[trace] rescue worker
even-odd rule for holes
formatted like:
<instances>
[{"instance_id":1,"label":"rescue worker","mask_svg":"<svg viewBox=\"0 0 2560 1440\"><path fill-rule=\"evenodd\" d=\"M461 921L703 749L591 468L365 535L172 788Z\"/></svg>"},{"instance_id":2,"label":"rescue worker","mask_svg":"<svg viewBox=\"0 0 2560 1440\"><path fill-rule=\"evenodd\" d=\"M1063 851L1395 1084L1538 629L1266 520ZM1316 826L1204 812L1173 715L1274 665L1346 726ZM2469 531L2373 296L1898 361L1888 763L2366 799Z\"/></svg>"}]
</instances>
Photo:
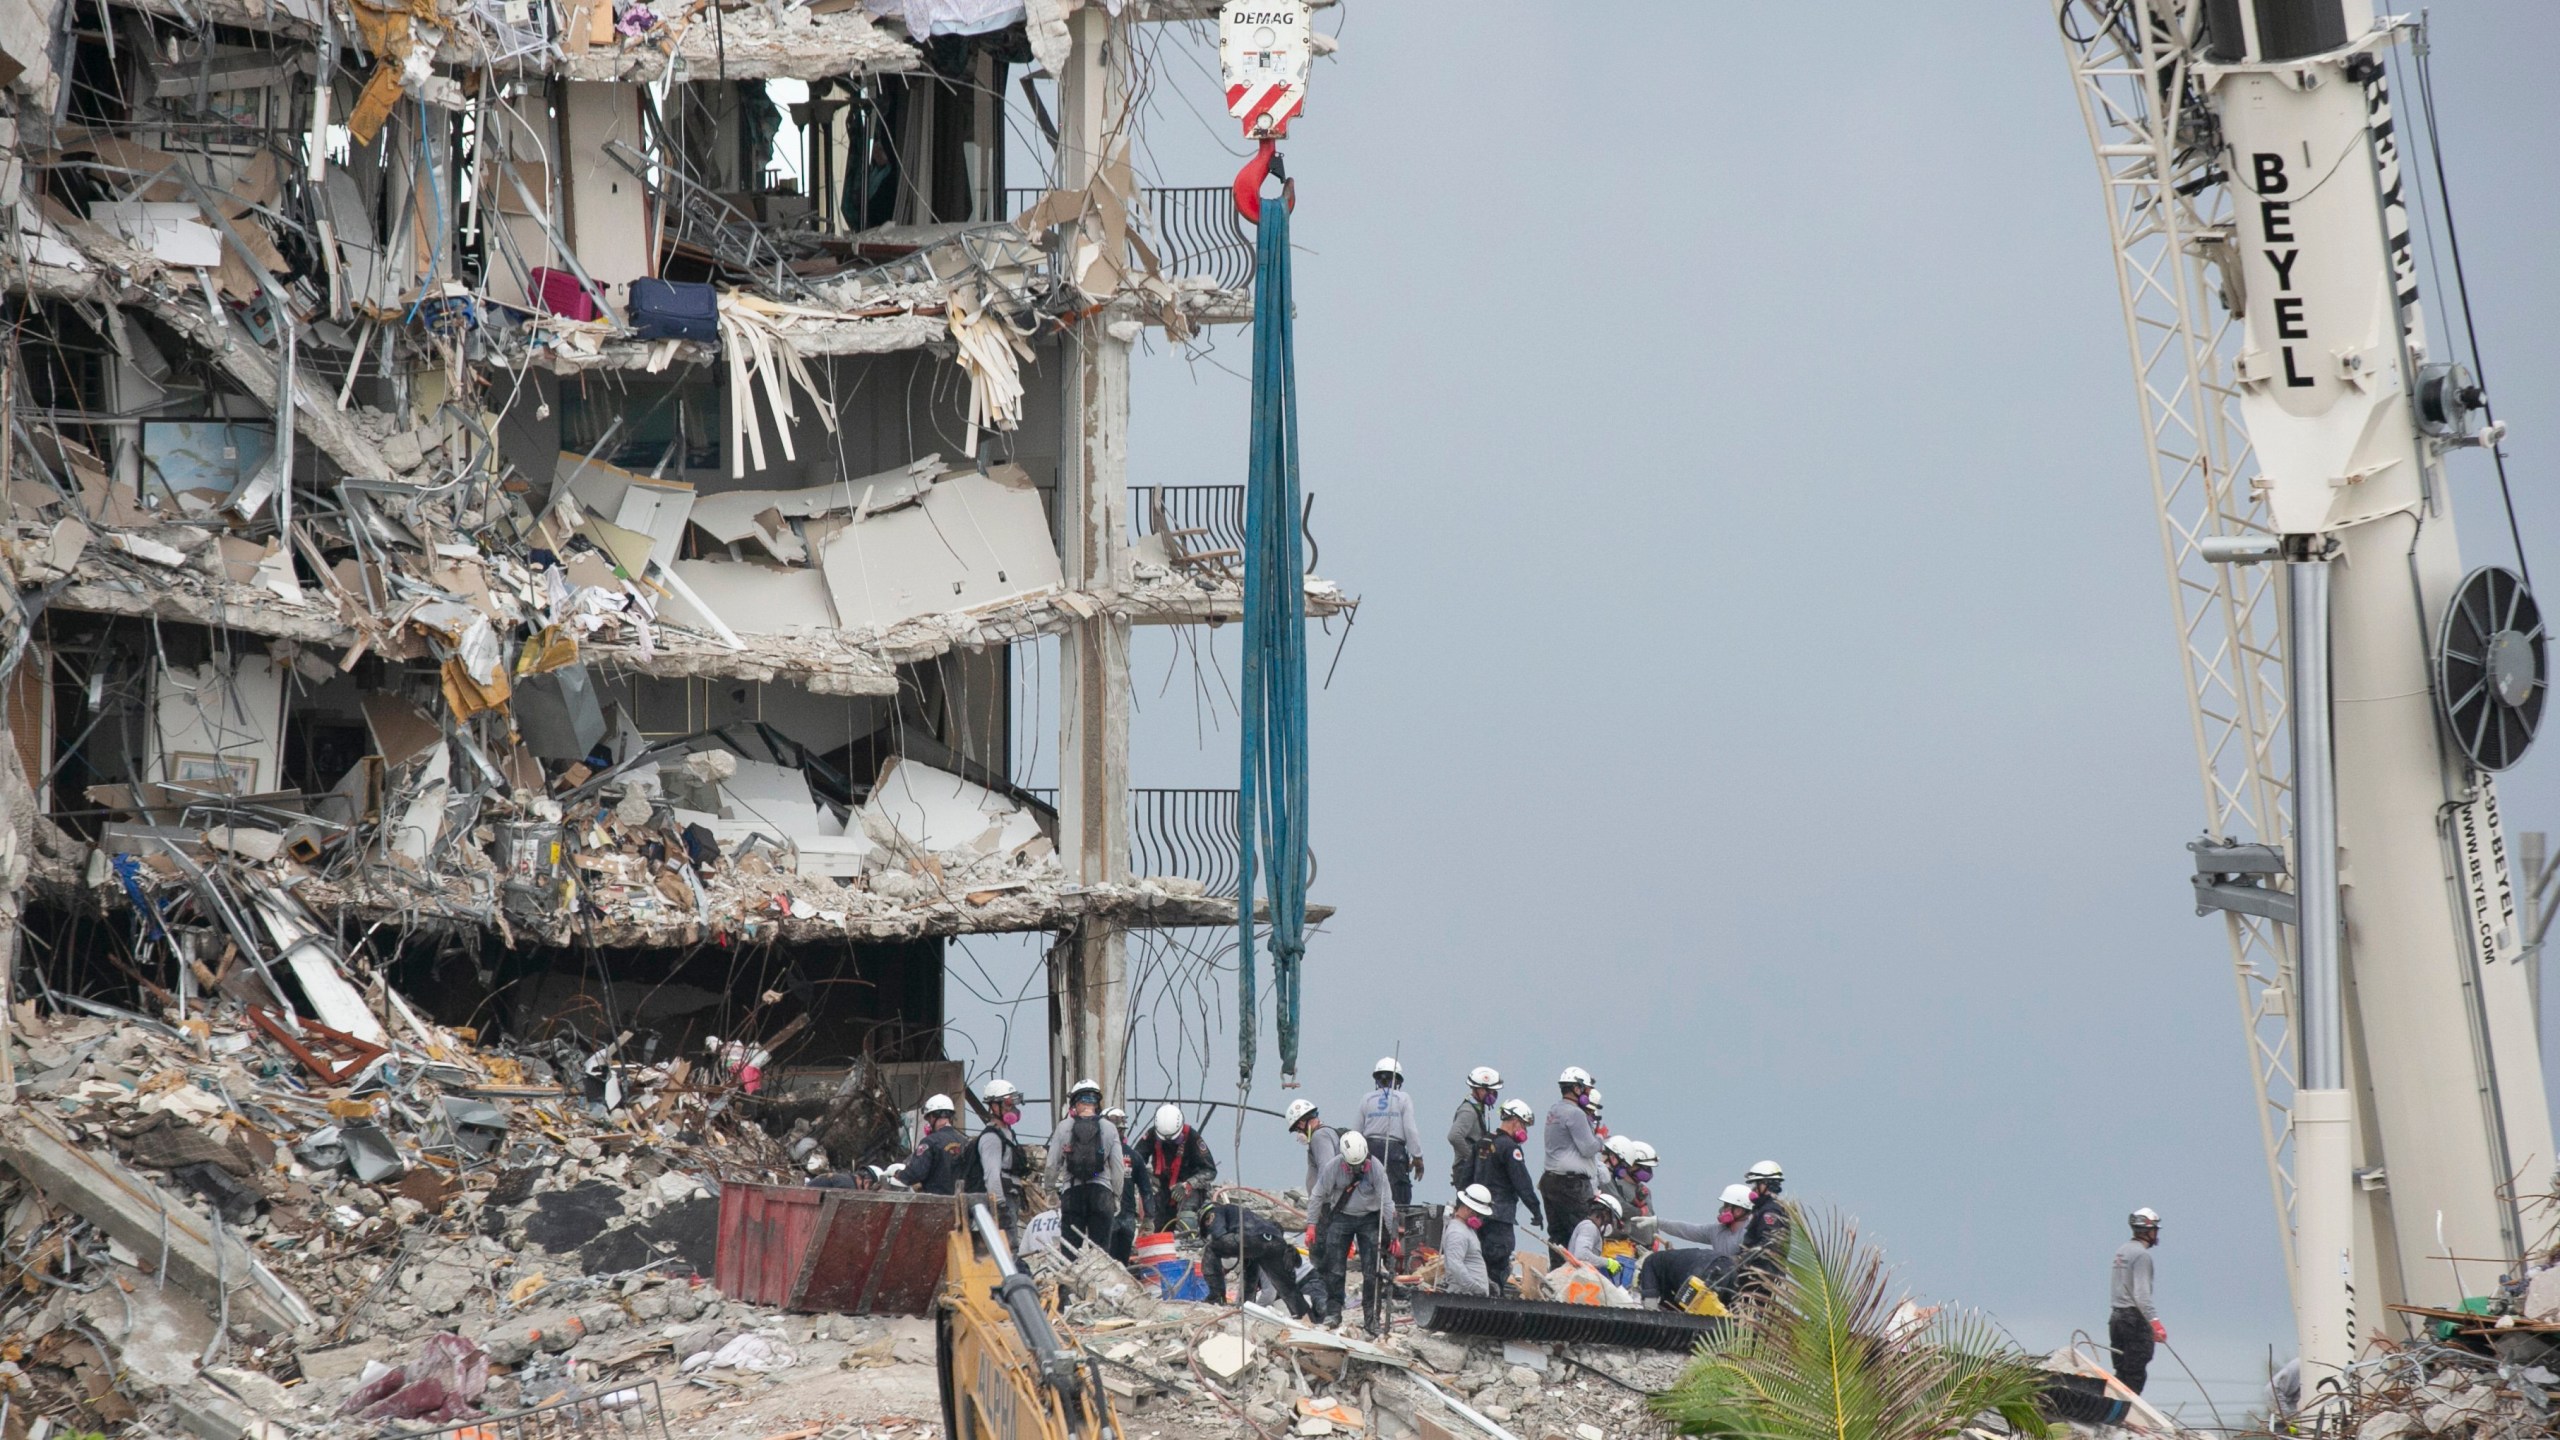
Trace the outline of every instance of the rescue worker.
<instances>
[{"instance_id":1,"label":"rescue worker","mask_svg":"<svg viewBox=\"0 0 2560 1440\"><path fill-rule=\"evenodd\" d=\"M1597 1184L1596 1160L1602 1144L1586 1108L1594 1078L1579 1066L1568 1066L1559 1076L1560 1097L1546 1115L1543 1138L1543 1165L1538 1187L1545 1205L1548 1235L1570 1235L1586 1209Z\"/></svg>"},{"instance_id":2,"label":"rescue worker","mask_svg":"<svg viewBox=\"0 0 2560 1440\"><path fill-rule=\"evenodd\" d=\"M1485 1296L1493 1294L1493 1284L1486 1266L1480 1234L1494 1207L1489 1189L1478 1182L1462 1187L1446 1219L1440 1241L1443 1274L1440 1288L1454 1294Z\"/></svg>"},{"instance_id":3,"label":"rescue worker","mask_svg":"<svg viewBox=\"0 0 2560 1440\"><path fill-rule=\"evenodd\" d=\"M897 1179L909 1189L931 1194L954 1195L960 1193L967 1172L969 1144L957 1124L956 1108L948 1095L936 1094L927 1097L923 1111L926 1133L910 1160L897 1173Z\"/></svg>"},{"instance_id":4,"label":"rescue worker","mask_svg":"<svg viewBox=\"0 0 2560 1440\"><path fill-rule=\"evenodd\" d=\"M1479 1161L1489 1151L1497 1123L1499 1093L1502 1081L1498 1072L1490 1067L1478 1066L1468 1074L1469 1094L1457 1107L1447 1135L1454 1156L1449 1177L1454 1188L1461 1192L1476 1179L1475 1170Z\"/></svg>"},{"instance_id":5,"label":"rescue worker","mask_svg":"<svg viewBox=\"0 0 2560 1440\"><path fill-rule=\"evenodd\" d=\"M1160 1232L1180 1228L1196 1233L1200 1222L1199 1211L1205 1206L1218 1168L1202 1136L1186 1123L1180 1106L1169 1102L1159 1107L1149 1132L1136 1143L1134 1158L1145 1179L1146 1220Z\"/></svg>"},{"instance_id":6,"label":"rescue worker","mask_svg":"<svg viewBox=\"0 0 2560 1440\"><path fill-rule=\"evenodd\" d=\"M1017 1235L1021 1221L1022 1182L1030 1172L1030 1158L1013 1131L1022 1116L1020 1089L1003 1078L990 1079L981 1094L981 1102L988 1121L972 1146L968 1184L970 1193L985 1193L995 1200L1000 1225L1009 1236Z\"/></svg>"},{"instance_id":7,"label":"rescue worker","mask_svg":"<svg viewBox=\"0 0 2560 1440\"><path fill-rule=\"evenodd\" d=\"M1642 1301L1679 1309L1690 1279L1700 1279L1730 1306L1738 1296L1739 1265L1756 1201L1749 1186L1735 1183L1723 1190L1715 1222L1706 1226L1660 1218L1654 1223L1658 1234L1691 1242L1691 1246L1660 1249L1645 1258L1638 1272L1637 1294Z\"/></svg>"},{"instance_id":8,"label":"rescue worker","mask_svg":"<svg viewBox=\"0 0 2560 1440\"><path fill-rule=\"evenodd\" d=\"M1121 1187L1119 1208L1115 1217L1110 1252L1114 1260L1124 1265L1129 1263L1143 1222L1145 1178L1137 1163L1131 1143L1126 1110L1118 1106L1111 1106L1103 1114L1121 1134L1125 1178Z\"/></svg>"},{"instance_id":9,"label":"rescue worker","mask_svg":"<svg viewBox=\"0 0 2560 1440\"><path fill-rule=\"evenodd\" d=\"M1356 1244L1362 1255L1365 1323L1373 1336L1383 1332L1386 1302L1385 1232L1392 1198L1387 1165L1373 1158L1366 1138L1357 1132L1342 1134L1340 1152L1324 1169L1310 1203L1323 1218L1320 1237L1319 1264L1326 1292L1326 1313L1320 1323L1338 1327L1342 1322L1346 1296L1346 1274L1350 1248Z\"/></svg>"},{"instance_id":10,"label":"rescue worker","mask_svg":"<svg viewBox=\"0 0 2560 1440\"><path fill-rule=\"evenodd\" d=\"M1625 1168L1619 1193L1630 1221L1654 1215L1650 1193L1650 1181L1659 1163L1658 1151L1641 1140L1628 1139L1625 1144Z\"/></svg>"},{"instance_id":11,"label":"rescue worker","mask_svg":"<svg viewBox=\"0 0 2560 1440\"><path fill-rule=\"evenodd\" d=\"M1764 1294L1773 1288L1784 1270L1791 1219L1781 1196L1784 1179L1783 1170L1775 1160L1765 1160L1750 1167L1743 1180L1754 1196L1753 1211L1746 1233L1743 1262L1745 1289Z\"/></svg>"},{"instance_id":12,"label":"rescue worker","mask_svg":"<svg viewBox=\"0 0 2560 1440\"><path fill-rule=\"evenodd\" d=\"M2133 1212L2129 1218L2132 1237L2116 1251L2111 1265L2109 1343L2115 1354L2115 1375L2136 1394L2142 1393L2156 1345L2166 1341L2166 1330L2153 1305L2153 1249L2159 1241L2160 1216L2146 1206Z\"/></svg>"},{"instance_id":13,"label":"rescue worker","mask_svg":"<svg viewBox=\"0 0 2560 1440\"><path fill-rule=\"evenodd\" d=\"M1597 1192L1615 1197L1619 1202L1622 1215L1634 1214L1632 1202L1635 1188L1631 1176L1635 1142L1624 1136L1613 1135L1604 1140L1599 1158L1602 1172Z\"/></svg>"},{"instance_id":14,"label":"rescue worker","mask_svg":"<svg viewBox=\"0 0 2560 1440\"><path fill-rule=\"evenodd\" d=\"M1488 1277L1495 1293L1503 1293L1510 1283L1512 1257L1516 1249L1515 1206L1525 1205L1531 1224L1543 1226L1538 1190L1525 1159L1526 1139L1534 1112L1526 1102L1515 1098L1500 1104L1497 1129L1485 1159L1478 1165L1478 1182L1488 1191L1491 1205L1485 1222L1478 1230Z\"/></svg>"},{"instance_id":15,"label":"rescue worker","mask_svg":"<svg viewBox=\"0 0 2560 1440\"><path fill-rule=\"evenodd\" d=\"M1339 1131L1321 1120L1318 1108L1314 1102L1302 1098L1292 1100L1284 1111L1284 1123L1292 1135L1308 1148L1305 1192L1312 1197L1324 1166L1339 1153Z\"/></svg>"},{"instance_id":16,"label":"rescue worker","mask_svg":"<svg viewBox=\"0 0 2560 1440\"><path fill-rule=\"evenodd\" d=\"M1209 1303L1220 1305L1228 1304L1227 1265L1238 1261L1240 1299L1255 1301L1266 1287L1276 1291L1294 1318L1305 1319L1310 1315L1310 1292L1320 1304L1322 1293L1319 1287L1303 1287L1298 1279L1299 1255L1277 1223L1233 1201L1208 1207L1205 1233L1205 1267Z\"/></svg>"},{"instance_id":17,"label":"rescue worker","mask_svg":"<svg viewBox=\"0 0 2560 1440\"><path fill-rule=\"evenodd\" d=\"M1614 1194L1595 1194L1589 1207L1574 1224L1574 1236L1564 1244L1564 1253L1603 1273L1610 1271L1610 1262L1600 1251L1600 1240L1608 1240L1608 1235L1626 1215Z\"/></svg>"},{"instance_id":18,"label":"rescue worker","mask_svg":"<svg viewBox=\"0 0 2560 1440\"><path fill-rule=\"evenodd\" d=\"M1358 1130L1369 1141L1369 1149L1385 1167L1396 1204L1400 1207L1411 1204L1412 1181L1423 1173L1424 1166L1420 1154L1421 1138L1410 1098L1402 1089L1404 1078L1399 1061L1391 1056L1381 1058L1373 1069L1374 1089L1363 1099L1358 1118Z\"/></svg>"},{"instance_id":19,"label":"rescue worker","mask_svg":"<svg viewBox=\"0 0 2560 1440\"><path fill-rule=\"evenodd\" d=\"M1070 1115L1052 1138L1046 1172L1048 1187L1060 1197L1061 1228L1066 1241L1109 1249L1119 1195L1126 1178L1126 1153L1117 1127L1101 1114L1102 1092L1098 1081L1078 1080L1069 1091Z\"/></svg>"}]
</instances>

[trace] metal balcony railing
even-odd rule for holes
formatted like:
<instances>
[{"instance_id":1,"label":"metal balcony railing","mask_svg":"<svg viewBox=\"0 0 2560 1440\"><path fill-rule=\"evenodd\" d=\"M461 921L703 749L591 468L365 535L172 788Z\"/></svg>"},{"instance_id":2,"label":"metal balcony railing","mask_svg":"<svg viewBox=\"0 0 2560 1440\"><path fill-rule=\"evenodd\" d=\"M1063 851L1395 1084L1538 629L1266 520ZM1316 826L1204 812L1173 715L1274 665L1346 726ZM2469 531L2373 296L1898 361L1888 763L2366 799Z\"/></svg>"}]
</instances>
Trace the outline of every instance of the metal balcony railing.
<instances>
[{"instance_id":1,"label":"metal balcony railing","mask_svg":"<svg viewBox=\"0 0 2560 1440\"><path fill-rule=\"evenodd\" d=\"M1210 895L1231 896L1237 892L1240 843L1238 824L1238 791L1230 788L1132 788L1128 793L1132 876L1172 876L1198 880ZM1033 789L1025 792L1054 807L1058 800L1055 789ZM1311 884L1316 870L1311 856L1308 875Z\"/></svg>"},{"instance_id":2,"label":"metal balcony railing","mask_svg":"<svg viewBox=\"0 0 2560 1440\"><path fill-rule=\"evenodd\" d=\"M1245 292L1251 289L1256 258L1254 240L1235 211L1231 188L1223 185L1188 187L1145 187L1141 194L1141 214L1132 218L1169 279L1195 275L1208 278L1222 290ZM1005 215L1012 219L1049 192L1041 188L1007 189Z\"/></svg>"},{"instance_id":3,"label":"metal balcony railing","mask_svg":"<svg viewBox=\"0 0 2560 1440\"><path fill-rule=\"evenodd\" d=\"M1245 531L1245 487L1241 485L1130 485L1128 509L1133 540L1164 531L1185 551L1193 553L1243 549ZM1304 497L1300 522L1308 575L1316 574L1319 549L1311 528L1312 494Z\"/></svg>"}]
</instances>

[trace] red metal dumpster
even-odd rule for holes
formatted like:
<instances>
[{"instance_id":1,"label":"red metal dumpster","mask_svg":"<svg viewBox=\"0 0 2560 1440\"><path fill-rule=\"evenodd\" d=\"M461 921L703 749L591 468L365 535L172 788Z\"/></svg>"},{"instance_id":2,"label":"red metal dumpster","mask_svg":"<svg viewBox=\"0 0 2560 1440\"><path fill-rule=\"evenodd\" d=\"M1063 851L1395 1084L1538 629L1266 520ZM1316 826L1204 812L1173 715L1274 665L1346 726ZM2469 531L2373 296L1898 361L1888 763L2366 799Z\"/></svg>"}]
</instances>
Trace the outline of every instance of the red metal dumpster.
<instances>
[{"instance_id":1,"label":"red metal dumpster","mask_svg":"<svg viewBox=\"0 0 2560 1440\"><path fill-rule=\"evenodd\" d=\"M929 1311L943 1275L947 1236L962 1223L962 1201L955 1197L740 1183L723 1183L714 1281L732 1299L802 1311L922 1315Z\"/></svg>"}]
</instances>

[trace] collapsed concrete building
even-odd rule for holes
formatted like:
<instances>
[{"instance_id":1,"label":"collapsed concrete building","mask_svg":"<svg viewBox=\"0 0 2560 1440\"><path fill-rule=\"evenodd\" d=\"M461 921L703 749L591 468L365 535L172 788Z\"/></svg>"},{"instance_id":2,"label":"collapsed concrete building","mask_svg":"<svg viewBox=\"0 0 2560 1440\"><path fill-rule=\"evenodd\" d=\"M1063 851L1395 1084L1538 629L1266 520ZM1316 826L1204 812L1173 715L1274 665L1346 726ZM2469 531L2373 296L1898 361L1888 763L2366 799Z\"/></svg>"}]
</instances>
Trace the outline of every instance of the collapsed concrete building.
<instances>
[{"instance_id":1,"label":"collapsed concrete building","mask_svg":"<svg viewBox=\"0 0 2560 1440\"><path fill-rule=\"evenodd\" d=\"M1119 1073L1130 930L1233 924L1234 795L1131 786L1131 627L1217 624L1239 612L1240 484L1129 485L1125 469L1130 349L1251 319L1251 241L1222 186L1140 186L1129 76L1152 31L1215 13L1197 0L966 5L937 0L409 0L7 0L9 308L6 676L14 998L162 1013L229 998L355 1027L353 989L385 984L442 1023L518 1038L562 1030L667 1056L806 1017L773 1066L940 1061L942 947L955 934L1049 934L1056 1076ZM1055 637L1056 789L1034 791L1012 774L1020 654ZM1352 602L1311 576L1309 613L1338 615Z\"/></svg>"}]
</instances>

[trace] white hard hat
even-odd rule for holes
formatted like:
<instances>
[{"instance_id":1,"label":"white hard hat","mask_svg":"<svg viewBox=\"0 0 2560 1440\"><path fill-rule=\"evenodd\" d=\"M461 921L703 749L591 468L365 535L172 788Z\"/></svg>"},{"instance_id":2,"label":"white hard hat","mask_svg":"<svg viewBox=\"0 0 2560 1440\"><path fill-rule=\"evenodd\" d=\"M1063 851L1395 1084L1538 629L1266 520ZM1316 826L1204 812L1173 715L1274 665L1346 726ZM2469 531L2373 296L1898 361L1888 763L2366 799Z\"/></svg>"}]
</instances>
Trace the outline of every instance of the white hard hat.
<instances>
[{"instance_id":1,"label":"white hard hat","mask_svg":"<svg viewBox=\"0 0 2560 1440\"><path fill-rule=\"evenodd\" d=\"M1154 1118L1153 1126L1158 1135L1168 1139L1178 1136L1184 1128L1184 1119L1181 1109L1177 1104L1167 1103L1160 1106Z\"/></svg>"},{"instance_id":2,"label":"white hard hat","mask_svg":"<svg viewBox=\"0 0 2560 1440\"><path fill-rule=\"evenodd\" d=\"M1457 1197L1460 1205L1480 1215L1488 1216L1492 1213L1493 1201L1489 1189L1481 1184L1471 1184L1463 1189Z\"/></svg>"},{"instance_id":3,"label":"white hard hat","mask_svg":"<svg viewBox=\"0 0 2560 1440\"><path fill-rule=\"evenodd\" d=\"M942 1113L956 1113L954 1102L945 1094L933 1094L926 1099L923 1106L923 1113L927 1116Z\"/></svg>"},{"instance_id":4,"label":"white hard hat","mask_svg":"<svg viewBox=\"0 0 2560 1440\"><path fill-rule=\"evenodd\" d=\"M1403 1072L1399 1061L1393 1055L1381 1058L1373 1067L1372 1074L1387 1074L1402 1078Z\"/></svg>"},{"instance_id":5,"label":"white hard hat","mask_svg":"<svg viewBox=\"0 0 2560 1440\"><path fill-rule=\"evenodd\" d=\"M1648 1143L1637 1140L1630 1140L1631 1162L1639 1166L1656 1167L1661 1163L1658 1151Z\"/></svg>"},{"instance_id":6,"label":"white hard hat","mask_svg":"<svg viewBox=\"0 0 2560 1440\"><path fill-rule=\"evenodd\" d=\"M1295 1128L1300 1121L1317 1113L1318 1108L1314 1102L1303 1098L1292 1100L1284 1110L1284 1124L1290 1128Z\"/></svg>"},{"instance_id":7,"label":"white hard hat","mask_svg":"<svg viewBox=\"0 0 2560 1440\"><path fill-rule=\"evenodd\" d=\"M1623 1135L1613 1135L1604 1142L1604 1149L1610 1154L1627 1163L1634 1163L1635 1142Z\"/></svg>"},{"instance_id":8,"label":"white hard hat","mask_svg":"<svg viewBox=\"0 0 2560 1440\"><path fill-rule=\"evenodd\" d=\"M1727 1207L1749 1210L1755 1207L1756 1200L1749 1186L1738 1183L1725 1187L1720 1197L1720 1205Z\"/></svg>"},{"instance_id":9,"label":"white hard hat","mask_svg":"<svg viewBox=\"0 0 2560 1440\"><path fill-rule=\"evenodd\" d=\"M1100 1082L1090 1079L1080 1079L1073 1084L1068 1092L1071 1103L1076 1099L1087 1094L1091 1095L1098 1105L1101 1101L1103 1093Z\"/></svg>"},{"instance_id":10,"label":"white hard hat","mask_svg":"<svg viewBox=\"0 0 2560 1440\"><path fill-rule=\"evenodd\" d=\"M1350 1132L1341 1136L1340 1145L1341 1158L1347 1165L1356 1167L1366 1162L1369 1157L1369 1145L1366 1137L1357 1132Z\"/></svg>"},{"instance_id":11,"label":"white hard hat","mask_svg":"<svg viewBox=\"0 0 2560 1440\"><path fill-rule=\"evenodd\" d=\"M1115 1125L1124 1125L1127 1119L1127 1113L1124 1108L1117 1106L1112 1106L1102 1112L1103 1118L1113 1121Z\"/></svg>"},{"instance_id":12,"label":"white hard hat","mask_svg":"<svg viewBox=\"0 0 2560 1440\"><path fill-rule=\"evenodd\" d=\"M1576 1086L1589 1087L1594 1083L1592 1074L1578 1066L1568 1066L1561 1072L1558 1084L1566 1086Z\"/></svg>"},{"instance_id":13,"label":"white hard hat","mask_svg":"<svg viewBox=\"0 0 2560 1440\"><path fill-rule=\"evenodd\" d=\"M1479 1066L1470 1071L1467 1078L1471 1087L1498 1089L1502 1083L1500 1073L1491 1067Z\"/></svg>"},{"instance_id":14,"label":"white hard hat","mask_svg":"<svg viewBox=\"0 0 2560 1440\"><path fill-rule=\"evenodd\" d=\"M1623 1205L1613 1194L1599 1193L1592 1196L1592 1201L1596 1206L1605 1207L1613 1219L1623 1219Z\"/></svg>"},{"instance_id":15,"label":"white hard hat","mask_svg":"<svg viewBox=\"0 0 2560 1440\"><path fill-rule=\"evenodd\" d=\"M2157 1229L2160 1224L2160 1217L2157 1212L2148 1207L2142 1207L2134 1211L2130 1217L2131 1226L2136 1229Z\"/></svg>"},{"instance_id":16,"label":"white hard hat","mask_svg":"<svg viewBox=\"0 0 2560 1440\"><path fill-rule=\"evenodd\" d=\"M997 1078L989 1081L982 1090L982 1098L991 1104L1004 1100L1020 1097L1020 1088L1008 1080Z\"/></svg>"},{"instance_id":17,"label":"white hard hat","mask_svg":"<svg viewBox=\"0 0 2560 1440\"><path fill-rule=\"evenodd\" d=\"M1534 1120L1534 1111L1528 1103L1515 1097L1503 1102L1498 1113L1507 1118L1517 1118L1525 1121Z\"/></svg>"},{"instance_id":18,"label":"white hard hat","mask_svg":"<svg viewBox=\"0 0 2560 1440\"><path fill-rule=\"evenodd\" d=\"M1779 1163L1773 1160L1764 1160L1753 1165L1746 1172L1745 1180L1784 1180L1783 1171Z\"/></svg>"},{"instance_id":19,"label":"white hard hat","mask_svg":"<svg viewBox=\"0 0 2560 1440\"><path fill-rule=\"evenodd\" d=\"M1602 1109L1604 1105L1603 1093L1595 1087L1590 1092L1589 1098L1591 1110L1596 1112Z\"/></svg>"}]
</instances>

